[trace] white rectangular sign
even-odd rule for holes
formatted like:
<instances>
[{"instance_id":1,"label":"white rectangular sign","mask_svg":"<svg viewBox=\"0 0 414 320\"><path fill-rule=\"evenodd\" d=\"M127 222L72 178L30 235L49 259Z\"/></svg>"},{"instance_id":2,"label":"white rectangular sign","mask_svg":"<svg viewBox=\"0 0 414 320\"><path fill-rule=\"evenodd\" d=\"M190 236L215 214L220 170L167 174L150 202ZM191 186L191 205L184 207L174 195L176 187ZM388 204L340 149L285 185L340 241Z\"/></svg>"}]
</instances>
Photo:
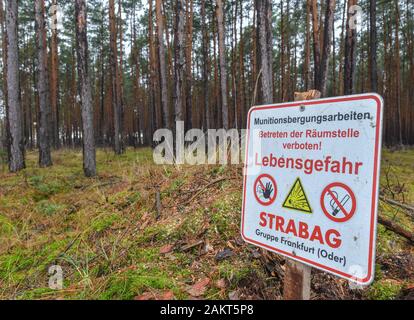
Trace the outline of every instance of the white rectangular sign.
<instances>
[{"instance_id":1,"label":"white rectangular sign","mask_svg":"<svg viewBox=\"0 0 414 320\"><path fill-rule=\"evenodd\" d=\"M380 165L383 100L376 93L352 96L252 107L248 116L242 211L241 233L245 241L360 284L370 284L374 276L375 245Z\"/></svg>"}]
</instances>

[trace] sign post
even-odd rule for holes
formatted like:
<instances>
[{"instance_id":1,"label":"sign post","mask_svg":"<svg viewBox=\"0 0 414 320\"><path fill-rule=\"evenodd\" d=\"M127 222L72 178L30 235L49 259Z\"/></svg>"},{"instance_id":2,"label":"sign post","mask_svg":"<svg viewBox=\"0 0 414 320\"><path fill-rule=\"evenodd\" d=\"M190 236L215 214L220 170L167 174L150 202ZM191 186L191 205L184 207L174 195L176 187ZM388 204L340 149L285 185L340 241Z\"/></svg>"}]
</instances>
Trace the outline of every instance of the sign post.
<instances>
[{"instance_id":1,"label":"sign post","mask_svg":"<svg viewBox=\"0 0 414 320\"><path fill-rule=\"evenodd\" d=\"M285 299L310 299L310 268L316 268L363 285L369 285L374 279L374 267L380 160L383 105L382 98L374 93L342 97L301 101L273 105L255 106L249 112L247 129L241 231L243 239L247 242L288 257L285 272Z\"/></svg>"},{"instance_id":2,"label":"sign post","mask_svg":"<svg viewBox=\"0 0 414 320\"><path fill-rule=\"evenodd\" d=\"M284 288L283 295L284 293L284 300L310 300L311 282L311 274L312 268L307 265L302 263L288 258L285 265ZM320 98L320 91L312 90L310 95L306 95L303 100L302 98L295 94L295 101L306 100L310 100ZM289 197L284 201L289 203ZM293 193L291 192L288 194L290 195ZM292 192L294 190L292 187Z\"/></svg>"}]
</instances>

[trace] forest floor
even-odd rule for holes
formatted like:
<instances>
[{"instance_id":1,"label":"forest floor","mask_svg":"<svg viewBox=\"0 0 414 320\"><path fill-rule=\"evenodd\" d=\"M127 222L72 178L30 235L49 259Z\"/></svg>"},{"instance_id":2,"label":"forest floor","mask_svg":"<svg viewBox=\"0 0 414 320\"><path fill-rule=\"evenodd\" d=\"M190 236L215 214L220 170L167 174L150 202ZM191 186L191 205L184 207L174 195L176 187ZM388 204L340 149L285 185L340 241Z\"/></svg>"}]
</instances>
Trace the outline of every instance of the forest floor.
<instances>
[{"instance_id":1,"label":"forest floor","mask_svg":"<svg viewBox=\"0 0 414 320\"><path fill-rule=\"evenodd\" d=\"M109 150L99 150L97 156L99 177L91 180L82 176L82 152L78 150L61 150L53 153L54 164L53 168L41 169L37 167L37 152L27 152L27 169L18 174L10 174L0 168L0 299L282 299L284 260L279 256L265 252L243 242L239 235L242 181L242 166L157 166L153 164L151 149L129 149L123 156L116 156ZM378 225L376 280L370 287L351 291L348 282L319 271L312 272L312 299L414 299L414 248L405 239ZM385 197L409 204L414 204L414 150L393 152L384 150L380 193ZM414 221L403 210L380 201L380 214L391 219L408 230L414 230ZM62 290L49 289L48 267L58 265L63 268L64 286ZM157 214L156 195L160 191L162 208Z\"/></svg>"}]
</instances>

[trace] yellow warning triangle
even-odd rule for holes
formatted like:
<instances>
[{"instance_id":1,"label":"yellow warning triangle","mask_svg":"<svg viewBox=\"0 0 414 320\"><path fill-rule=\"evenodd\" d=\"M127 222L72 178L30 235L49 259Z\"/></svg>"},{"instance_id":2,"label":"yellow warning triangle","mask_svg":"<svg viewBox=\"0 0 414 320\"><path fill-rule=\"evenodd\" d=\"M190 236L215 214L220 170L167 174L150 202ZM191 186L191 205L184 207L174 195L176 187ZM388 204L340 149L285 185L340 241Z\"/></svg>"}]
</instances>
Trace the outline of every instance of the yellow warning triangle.
<instances>
[{"instance_id":1,"label":"yellow warning triangle","mask_svg":"<svg viewBox=\"0 0 414 320\"><path fill-rule=\"evenodd\" d=\"M312 209L311 208L300 179L298 178L293 185L286 198L282 206L285 208L292 209L300 211L307 213L312 213Z\"/></svg>"}]
</instances>

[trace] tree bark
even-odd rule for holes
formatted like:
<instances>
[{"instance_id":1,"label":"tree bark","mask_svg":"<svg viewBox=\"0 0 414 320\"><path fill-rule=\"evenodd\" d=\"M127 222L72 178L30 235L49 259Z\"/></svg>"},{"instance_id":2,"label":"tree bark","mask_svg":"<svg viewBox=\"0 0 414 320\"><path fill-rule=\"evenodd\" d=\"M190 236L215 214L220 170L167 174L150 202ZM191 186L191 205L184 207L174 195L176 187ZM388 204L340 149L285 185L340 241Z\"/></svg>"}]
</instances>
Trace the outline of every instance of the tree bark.
<instances>
[{"instance_id":1,"label":"tree bark","mask_svg":"<svg viewBox=\"0 0 414 320\"><path fill-rule=\"evenodd\" d=\"M272 11L272 4L270 0L256 0L257 19L257 23L259 43L260 60L261 78L261 84L263 103L273 103L273 78L272 74L273 70L272 65L272 29L271 25Z\"/></svg>"},{"instance_id":2,"label":"tree bark","mask_svg":"<svg viewBox=\"0 0 414 320\"><path fill-rule=\"evenodd\" d=\"M162 128L162 120L161 103L159 91L160 85L159 77L159 73L157 73L157 57L154 38L153 25L153 0L149 0L149 10L148 19L149 27L148 25L149 40L150 68L150 80L151 84L150 89L150 95L152 103L151 106L151 112L152 116L151 119L152 126L151 134L157 129Z\"/></svg>"},{"instance_id":3,"label":"tree bark","mask_svg":"<svg viewBox=\"0 0 414 320\"><path fill-rule=\"evenodd\" d=\"M2 85L3 95L3 99L5 107L5 121L3 129L3 141L0 141L0 145L4 143L3 147L7 148L8 161L10 161L10 145L9 140L10 132L8 116L8 98L7 89L8 91L7 82L7 39L5 21L5 11L3 5L3 1L0 1L0 24L2 35L1 42L2 40L2 71L3 81Z\"/></svg>"},{"instance_id":4,"label":"tree bark","mask_svg":"<svg viewBox=\"0 0 414 320\"><path fill-rule=\"evenodd\" d=\"M9 128L9 140L10 155L9 168L11 172L16 172L25 168L24 147L24 143L21 106L19 90L18 44L17 25L18 27L18 12L17 1L6 1L6 25L7 47L7 99L8 97L7 105Z\"/></svg>"},{"instance_id":5,"label":"tree bark","mask_svg":"<svg viewBox=\"0 0 414 320\"><path fill-rule=\"evenodd\" d=\"M326 5L323 42L322 57L320 73L320 78L318 82L319 87L316 85L316 89L320 91L322 97L326 97L327 85L327 80L329 65L329 60L331 49L332 42L333 24L336 3L335 0L327 0Z\"/></svg>"},{"instance_id":6,"label":"tree bark","mask_svg":"<svg viewBox=\"0 0 414 320\"><path fill-rule=\"evenodd\" d=\"M59 81L58 72L59 68L58 63L58 45L57 12L57 0L52 0L52 8L54 8L54 12L52 14L52 25L51 29L52 33L51 38L51 74L50 97L52 114L53 122L53 143L55 148L59 148L59 107L58 103L59 99Z\"/></svg>"},{"instance_id":7,"label":"tree bark","mask_svg":"<svg viewBox=\"0 0 414 320\"><path fill-rule=\"evenodd\" d=\"M239 31L239 77L240 75L239 83L240 113L240 129L245 128L246 124L246 105L245 98L246 100L245 87L245 73L244 52L243 25L243 1L241 0L240 3L240 9L239 14L240 16Z\"/></svg>"},{"instance_id":8,"label":"tree bark","mask_svg":"<svg viewBox=\"0 0 414 320\"><path fill-rule=\"evenodd\" d=\"M339 89L339 95L343 95L344 93L344 64L342 58L344 54L344 38L346 17L346 14L347 4L345 0L343 4L342 19L341 30L340 39L339 60L340 60L339 67L338 75Z\"/></svg>"},{"instance_id":9,"label":"tree bark","mask_svg":"<svg viewBox=\"0 0 414 320\"><path fill-rule=\"evenodd\" d=\"M87 17L85 0L76 0L75 5L76 24L77 56L77 63L78 75L80 86L81 107L83 134L83 167L85 176L92 177L96 175L96 156L94 134L93 113L91 87L88 68L88 61L89 55L88 51L87 30Z\"/></svg>"},{"instance_id":10,"label":"tree bark","mask_svg":"<svg viewBox=\"0 0 414 320\"><path fill-rule=\"evenodd\" d=\"M376 14L376 10L377 0L370 0L370 84L370 88L372 92L377 92L377 85L378 81L377 70L377 41Z\"/></svg>"},{"instance_id":11,"label":"tree bark","mask_svg":"<svg viewBox=\"0 0 414 320\"><path fill-rule=\"evenodd\" d=\"M203 63L202 67L203 77L203 99L205 118L205 129L210 129L212 125L212 118L211 120L212 114L210 109L209 84L209 65L210 67L208 50L209 46L209 41L208 32L206 24L206 0L201 0L201 21L202 41L202 45Z\"/></svg>"},{"instance_id":12,"label":"tree bark","mask_svg":"<svg viewBox=\"0 0 414 320\"><path fill-rule=\"evenodd\" d=\"M320 49L321 51L320 39L319 22L318 13L317 0L312 0L311 6L312 12L313 40L314 65L314 87L316 88L320 87L320 82L319 84L320 76L321 58L321 54Z\"/></svg>"},{"instance_id":13,"label":"tree bark","mask_svg":"<svg viewBox=\"0 0 414 320\"><path fill-rule=\"evenodd\" d=\"M185 119L186 123L185 126L186 130L192 129L193 125L193 107L192 102L193 96L192 92L193 90L192 81L193 83L192 74L192 70L193 36L193 0L187 0L186 11L186 24L187 34L185 46L185 72L186 76L185 83L185 95L186 99L185 108Z\"/></svg>"},{"instance_id":14,"label":"tree bark","mask_svg":"<svg viewBox=\"0 0 414 320\"><path fill-rule=\"evenodd\" d=\"M158 41L159 63L160 87L161 102L163 115L163 125L167 128L171 128L169 107L168 102L167 76L165 56L164 29L164 21L162 11L162 0L156 0L156 13L157 29Z\"/></svg>"},{"instance_id":15,"label":"tree bark","mask_svg":"<svg viewBox=\"0 0 414 320\"><path fill-rule=\"evenodd\" d=\"M223 4L222 0L216 0L216 11L218 31L218 44L219 54L220 76L221 102L222 110L222 121L223 129L227 130L229 127L228 101L227 90L227 78L225 50L225 37L224 14Z\"/></svg>"},{"instance_id":16,"label":"tree bark","mask_svg":"<svg viewBox=\"0 0 414 320\"><path fill-rule=\"evenodd\" d=\"M350 20L352 16L349 11L352 6L356 4L357 0L348 0L348 8L346 29L345 50L344 76L344 94L346 95L353 94L354 90L354 74L356 59L355 60L356 34L356 29L350 26Z\"/></svg>"},{"instance_id":17,"label":"tree bark","mask_svg":"<svg viewBox=\"0 0 414 320\"><path fill-rule=\"evenodd\" d=\"M306 30L305 45L305 49L304 70L304 77L305 91L309 90L310 86L310 76L309 78L310 70L310 21L311 9L312 3L311 5L311 0L306 0Z\"/></svg>"},{"instance_id":18,"label":"tree bark","mask_svg":"<svg viewBox=\"0 0 414 320\"><path fill-rule=\"evenodd\" d=\"M173 98L174 102L175 121L184 121L183 107L184 103L183 98L183 82L185 62L184 51L184 29L185 25L184 0L176 0L176 20L175 24L174 47L174 94Z\"/></svg>"},{"instance_id":19,"label":"tree bark","mask_svg":"<svg viewBox=\"0 0 414 320\"><path fill-rule=\"evenodd\" d=\"M395 0L395 10L396 14L395 21L396 24L395 29L395 69L396 95L397 115L396 113L397 119L397 123L396 125L398 129L397 137L398 141L398 145L403 146L403 135L402 116L402 112L401 89L401 64L400 41L400 35L399 37L400 27L399 25L400 21L399 6L399 2Z\"/></svg>"},{"instance_id":20,"label":"tree bark","mask_svg":"<svg viewBox=\"0 0 414 320\"><path fill-rule=\"evenodd\" d=\"M117 35L115 17L115 7L114 0L109 0L109 12L110 34L110 48L111 50L110 57L112 84L112 101L114 121L114 150L116 154L122 154L124 150L123 145L123 128L121 120L122 120L122 108L121 95L119 81L118 49L117 48Z\"/></svg>"},{"instance_id":21,"label":"tree bark","mask_svg":"<svg viewBox=\"0 0 414 320\"><path fill-rule=\"evenodd\" d=\"M51 120L51 114L49 84L48 64L47 53L46 28L45 30L45 7L44 0L35 0L35 11L37 43L38 71L37 86L39 98L39 127L38 131L39 137L39 163L40 167L47 167L52 165L50 146Z\"/></svg>"}]
</instances>

